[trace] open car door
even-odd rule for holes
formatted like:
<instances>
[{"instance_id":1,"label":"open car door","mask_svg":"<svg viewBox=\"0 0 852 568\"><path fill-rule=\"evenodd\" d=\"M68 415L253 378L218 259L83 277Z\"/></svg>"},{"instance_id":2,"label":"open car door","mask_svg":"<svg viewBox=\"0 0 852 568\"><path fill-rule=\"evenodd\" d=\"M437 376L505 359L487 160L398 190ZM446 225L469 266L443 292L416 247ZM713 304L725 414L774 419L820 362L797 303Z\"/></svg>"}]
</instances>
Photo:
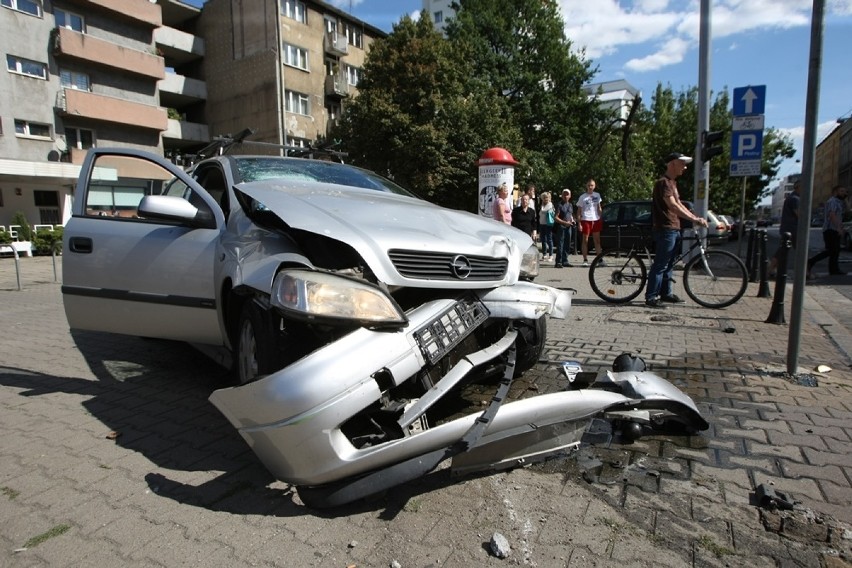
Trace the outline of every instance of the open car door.
<instances>
[{"instance_id":1,"label":"open car door","mask_svg":"<svg viewBox=\"0 0 852 568\"><path fill-rule=\"evenodd\" d=\"M214 266L220 235L225 226L225 218L217 202L182 169L154 154L133 149L91 149L83 164L74 197L72 217L65 226L63 244L63 296L66 315L71 328L101 331L212 344L223 344L218 317Z\"/></svg>"}]
</instances>

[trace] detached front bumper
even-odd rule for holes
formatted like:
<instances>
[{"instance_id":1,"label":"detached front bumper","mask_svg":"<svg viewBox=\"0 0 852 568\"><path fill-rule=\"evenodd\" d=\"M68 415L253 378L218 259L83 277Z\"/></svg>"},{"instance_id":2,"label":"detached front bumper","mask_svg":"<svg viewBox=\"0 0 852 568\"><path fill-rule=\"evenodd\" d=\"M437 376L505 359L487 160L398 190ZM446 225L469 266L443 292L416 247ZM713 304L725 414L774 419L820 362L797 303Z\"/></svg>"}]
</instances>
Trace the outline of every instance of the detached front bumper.
<instances>
[{"instance_id":1,"label":"detached front bumper","mask_svg":"<svg viewBox=\"0 0 852 568\"><path fill-rule=\"evenodd\" d=\"M453 317L462 302L438 299L409 312L410 326L394 332L360 329L316 351L293 364L256 382L213 392L209 399L233 424L275 478L301 486L317 486L351 478L439 450L459 441L477 420L478 412L420 431L408 431L405 437L357 449L340 429L343 424L382 398L390 379L397 385L409 379L430 363L433 354L423 347L424 330L454 328L463 335L465 324ZM691 400L659 377L644 372L641 377L608 386L550 394L501 405L477 447L545 426L587 419L609 409L635 414L644 405L671 410L696 423L695 415L703 422ZM482 293L479 298L492 317L534 318L549 314L564 315L570 306L571 294L525 282L512 295L510 287ZM424 410L480 365L504 354L514 346L517 332L510 328L501 338L456 362L416 403ZM418 418L408 410L401 420L407 425Z\"/></svg>"}]
</instances>

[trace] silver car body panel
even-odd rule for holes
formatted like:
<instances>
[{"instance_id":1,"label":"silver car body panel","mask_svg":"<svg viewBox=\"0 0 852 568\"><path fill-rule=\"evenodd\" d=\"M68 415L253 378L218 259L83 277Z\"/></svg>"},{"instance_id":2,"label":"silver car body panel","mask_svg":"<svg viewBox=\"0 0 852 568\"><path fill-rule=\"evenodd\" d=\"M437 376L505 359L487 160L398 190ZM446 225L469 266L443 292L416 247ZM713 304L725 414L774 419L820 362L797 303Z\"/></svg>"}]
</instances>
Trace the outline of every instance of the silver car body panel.
<instances>
[{"instance_id":1,"label":"silver car body panel","mask_svg":"<svg viewBox=\"0 0 852 568\"><path fill-rule=\"evenodd\" d=\"M520 230L471 213L443 208L420 199L373 190L306 181L288 182L267 181L239 184L237 189L261 203L291 227L325 236L346 243L357 250L380 280L390 286L436 287L446 289L488 288L518 282L520 259L533 243L531 238ZM392 249L401 249L509 259L508 270L501 280L473 282L465 280L433 280L406 278L399 274L390 261L387 252Z\"/></svg>"}]
</instances>

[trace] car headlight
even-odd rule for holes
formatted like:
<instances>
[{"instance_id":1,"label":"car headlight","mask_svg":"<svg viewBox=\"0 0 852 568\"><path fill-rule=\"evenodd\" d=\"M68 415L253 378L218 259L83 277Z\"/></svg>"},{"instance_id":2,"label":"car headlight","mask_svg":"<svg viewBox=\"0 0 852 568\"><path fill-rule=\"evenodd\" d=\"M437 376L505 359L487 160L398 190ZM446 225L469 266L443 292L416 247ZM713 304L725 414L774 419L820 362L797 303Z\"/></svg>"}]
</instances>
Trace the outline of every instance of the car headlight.
<instances>
[{"instance_id":1,"label":"car headlight","mask_svg":"<svg viewBox=\"0 0 852 568\"><path fill-rule=\"evenodd\" d=\"M406 324L407 320L401 309L393 299L379 288L359 280L327 273L298 269L281 271L274 279L271 294L271 304L291 317L309 320L325 321L329 323L355 323L367 326L401 326Z\"/></svg>"},{"instance_id":2,"label":"car headlight","mask_svg":"<svg viewBox=\"0 0 852 568\"><path fill-rule=\"evenodd\" d=\"M520 278L533 278L539 275L539 253L536 245L531 245L524 254L521 261L520 274Z\"/></svg>"}]
</instances>

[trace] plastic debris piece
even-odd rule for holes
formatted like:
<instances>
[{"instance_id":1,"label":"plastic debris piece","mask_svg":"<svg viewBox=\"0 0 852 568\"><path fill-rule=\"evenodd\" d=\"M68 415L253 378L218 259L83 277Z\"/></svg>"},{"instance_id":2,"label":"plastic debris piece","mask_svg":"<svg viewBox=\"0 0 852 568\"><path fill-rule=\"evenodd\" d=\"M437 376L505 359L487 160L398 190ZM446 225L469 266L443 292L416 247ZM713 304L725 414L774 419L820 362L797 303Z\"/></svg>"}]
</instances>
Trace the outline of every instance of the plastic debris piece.
<instances>
[{"instance_id":1,"label":"plastic debris piece","mask_svg":"<svg viewBox=\"0 0 852 568\"><path fill-rule=\"evenodd\" d=\"M816 367L816 371L822 373L827 373L833 370L832 369L832 368L827 365L819 365Z\"/></svg>"}]
</instances>

